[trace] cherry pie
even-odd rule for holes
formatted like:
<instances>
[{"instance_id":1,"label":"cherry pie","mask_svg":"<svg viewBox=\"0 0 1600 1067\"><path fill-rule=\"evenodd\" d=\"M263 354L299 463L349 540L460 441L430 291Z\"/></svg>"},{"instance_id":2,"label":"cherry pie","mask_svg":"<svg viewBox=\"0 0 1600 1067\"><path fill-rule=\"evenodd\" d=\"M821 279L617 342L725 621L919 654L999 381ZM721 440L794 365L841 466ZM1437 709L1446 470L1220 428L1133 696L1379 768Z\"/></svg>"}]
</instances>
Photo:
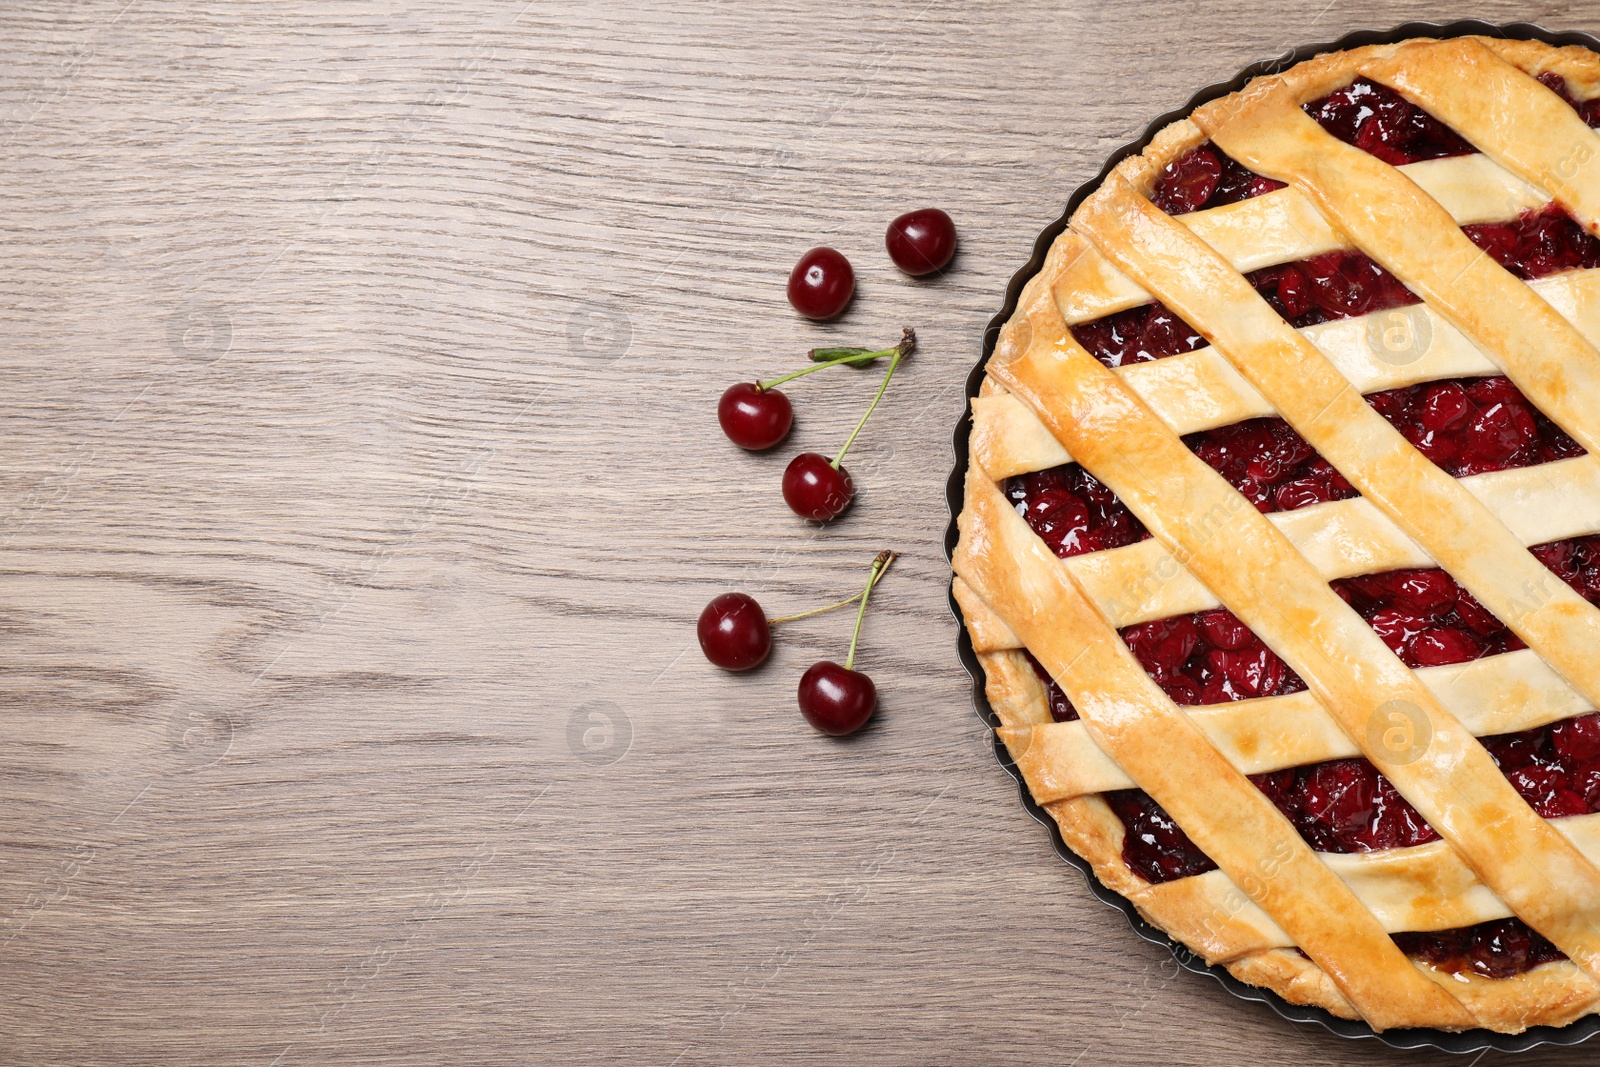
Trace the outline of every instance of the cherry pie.
<instances>
[{"instance_id":1,"label":"cherry pie","mask_svg":"<svg viewBox=\"0 0 1600 1067\"><path fill-rule=\"evenodd\" d=\"M1240 979L1373 1026L1519 1031L1600 1011L1600 542L1600 132L1600 56L1580 48L1465 36L1324 54L1197 109L1118 166L1076 211L1001 333L973 414L954 586L1010 753L1067 842L1153 923Z\"/></svg>"}]
</instances>

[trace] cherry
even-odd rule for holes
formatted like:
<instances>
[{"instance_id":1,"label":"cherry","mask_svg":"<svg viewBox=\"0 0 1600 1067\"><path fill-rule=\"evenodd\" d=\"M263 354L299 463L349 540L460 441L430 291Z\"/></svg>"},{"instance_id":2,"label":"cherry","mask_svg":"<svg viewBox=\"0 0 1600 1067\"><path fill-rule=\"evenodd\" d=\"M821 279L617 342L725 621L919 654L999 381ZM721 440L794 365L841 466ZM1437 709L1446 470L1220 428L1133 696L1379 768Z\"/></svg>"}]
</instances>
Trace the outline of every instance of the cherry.
<instances>
[{"instance_id":1,"label":"cherry","mask_svg":"<svg viewBox=\"0 0 1600 1067\"><path fill-rule=\"evenodd\" d=\"M847 353L829 362L860 360L887 354L892 357L876 394L835 458L830 460L818 453L810 452L798 454L790 463L783 476L782 491L785 501L796 514L813 521L828 521L842 513L852 501L854 490L853 480L842 466L843 459L880 401L901 361L915 349L915 332L909 326L903 330L902 339L895 348L870 353L859 349L814 350L813 358L829 352Z\"/></svg>"},{"instance_id":2,"label":"cherry","mask_svg":"<svg viewBox=\"0 0 1600 1067\"><path fill-rule=\"evenodd\" d=\"M731 592L714 597L704 608L699 618L697 629L700 646L710 663L730 671L742 671L756 667L767 658L771 647L770 625L763 610L755 599L743 593Z\"/></svg>"},{"instance_id":3,"label":"cherry","mask_svg":"<svg viewBox=\"0 0 1600 1067\"><path fill-rule=\"evenodd\" d=\"M806 452L795 456L786 469L782 480L782 493L786 502L797 515L813 521L828 521L842 513L852 501L854 491L853 480L846 469L836 466L820 453Z\"/></svg>"},{"instance_id":4,"label":"cherry","mask_svg":"<svg viewBox=\"0 0 1600 1067\"><path fill-rule=\"evenodd\" d=\"M1198 629L1193 616L1176 616L1135 625L1122 631L1123 640L1149 674L1159 682L1179 672L1194 650L1199 636Z\"/></svg>"},{"instance_id":5,"label":"cherry","mask_svg":"<svg viewBox=\"0 0 1600 1067\"><path fill-rule=\"evenodd\" d=\"M816 729L831 735L840 736L852 733L864 725L875 709L877 692L869 675L843 667L831 661L821 661L809 668L802 677L798 692L799 705L804 716Z\"/></svg>"},{"instance_id":6,"label":"cherry","mask_svg":"<svg viewBox=\"0 0 1600 1067\"><path fill-rule=\"evenodd\" d=\"M1201 145L1166 166L1157 182L1153 199L1156 205L1168 214L1179 215L1193 212L1209 201L1216 191L1221 179L1222 166L1216 151L1209 145Z\"/></svg>"},{"instance_id":7,"label":"cherry","mask_svg":"<svg viewBox=\"0 0 1600 1067\"><path fill-rule=\"evenodd\" d=\"M1166 166L1157 180L1151 199L1157 207L1169 214L1176 215L1242 201L1282 187L1284 183L1253 173L1210 143L1200 145Z\"/></svg>"},{"instance_id":8,"label":"cherry","mask_svg":"<svg viewBox=\"0 0 1600 1067\"><path fill-rule=\"evenodd\" d=\"M1515 220L1499 223L1474 224L1462 227L1464 234L1510 272L1523 279L1532 279L1559 271L1600 266L1600 241L1590 234L1558 205L1553 203L1542 209L1525 211Z\"/></svg>"},{"instance_id":9,"label":"cherry","mask_svg":"<svg viewBox=\"0 0 1600 1067\"><path fill-rule=\"evenodd\" d=\"M1305 111L1334 136L1396 166L1419 161L1471 153L1474 149L1457 134L1386 86L1362 78L1330 95L1303 105Z\"/></svg>"},{"instance_id":10,"label":"cherry","mask_svg":"<svg viewBox=\"0 0 1600 1067\"><path fill-rule=\"evenodd\" d=\"M1107 366L1114 367L1154 360L1191 351L1206 346L1203 337L1161 303L1154 302L1071 327L1072 335L1084 349Z\"/></svg>"},{"instance_id":11,"label":"cherry","mask_svg":"<svg viewBox=\"0 0 1600 1067\"><path fill-rule=\"evenodd\" d=\"M1600 714L1591 714L1556 725L1551 732L1552 745L1562 757L1580 763L1600 758Z\"/></svg>"},{"instance_id":12,"label":"cherry","mask_svg":"<svg viewBox=\"0 0 1600 1067\"><path fill-rule=\"evenodd\" d=\"M771 629L775 626L828 612L863 599L893 562L896 554L887 551L875 558L873 576L867 589L827 606L769 620L758 602L747 594L736 592L724 593L712 599L703 610L697 624L698 641L709 662L730 671L745 671L760 665L767 657L771 648Z\"/></svg>"},{"instance_id":13,"label":"cherry","mask_svg":"<svg viewBox=\"0 0 1600 1067\"><path fill-rule=\"evenodd\" d=\"M787 397L776 389L763 389L761 383L740 383L727 387L718 402L718 420L726 436L734 443L747 450L758 451L770 448L781 442L790 431L793 420L793 409Z\"/></svg>"},{"instance_id":14,"label":"cherry","mask_svg":"<svg viewBox=\"0 0 1600 1067\"><path fill-rule=\"evenodd\" d=\"M1131 544L1149 537L1144 527L1112 492L1080 466L1072 463L1007 479L1003 491L1031 527L1057 555L1062 558Z\"/></svg>"},{"instance_id":15,"label":"cherry","mask_svg":"<svg viewBox=\"0 0 1600 1067\"><path fill-rule=\"evenodd\" d=\"M1200 874L1215 869L1216 864L1199 849L1164 809L1147 794L1138 790L1126 790L1105 794L1105 799L1126 827L1123 849L1124 862L1148 882L1159 883Z\"/></svg>"},{"instance_id":16,"label":"cherry","mask_svg":"<svg viewBox=\"0 0 1600 1067\"><path fill-rule=\"evenodd\" d=\"M871 716L876 707L876 688L869 676L853 669L854 661L865 611L873 589L896 557L893 552L883 552L873 561L866 584L860 595L860 604L845 665L841 666L831 661L820 661L806 671L798 686L798 702L803 715L819 731L836 736L850 734L861 728Z\"/></svg>"},{"instance_id":17,"label":"cherry","mask_svg":"<svg viewBox=\"0 0 1600 1067\"><path fill-rule=\"evenodd\" d=\"M885 244L890 258L903 271L915 277L935 273L948 265L956 250L957 237L954 223L948 214L938 208L925 208L901 214L891 222L886 233Z\"/></svg>"},{"instance_id":18,"label":"cherry","mask_svg":"<svg viewBox=\"0 0 1600 1067\"><path fill-rule=\"evenodd\" d=\"M852 267L844 255L831 248L818 246L803 255L790 274L787 286L788 300L798 313L815 320L827 320L838 316L848 304L854 292L855 281Z\"/></svg>"}]
</instances>

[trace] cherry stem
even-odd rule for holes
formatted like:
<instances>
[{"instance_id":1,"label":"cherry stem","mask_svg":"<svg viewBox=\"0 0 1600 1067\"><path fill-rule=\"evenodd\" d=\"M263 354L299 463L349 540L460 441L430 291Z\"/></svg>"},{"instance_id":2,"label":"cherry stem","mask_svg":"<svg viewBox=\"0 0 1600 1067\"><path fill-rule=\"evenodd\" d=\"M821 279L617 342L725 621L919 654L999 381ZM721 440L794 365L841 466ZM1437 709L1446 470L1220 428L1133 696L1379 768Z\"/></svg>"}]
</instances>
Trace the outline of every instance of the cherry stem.
<instances>
[{"instance_id":1,"label":"cherry stem","mask_svg":"<svg viewBox=\"0 0 1600 1067\"><path fill-rule=\"evenodd\" d=\"M755 385L758 392L763 392L794 379L814 372L842 364L853 364L866 363L881 357L893 355L898 351L898 347L868 352L858 352L820 362L769 381L757 381Z\"/></svg>"},{"instance_id":2,"label":"cherry stem","mask_svg":"<svg viewBox=\"0 0 1600 1067\"><path fill-rule=\"evenodd\" d=\"M836 457L830 461L830 465L835 471L839 469L845 456L883 396L900 362L915 349L916 339L914 330L907 326L903 331L902 339L893 351L894 355L876 394L858 423Z\"/></svg>"},{"instance_id":3,"label":"cherry stem","mask_svg":"<svg viewBox=\"0 0 1600 1067\"><path fill-rule=\"evenodd\" d=\"M898 555L892 551L884 551L876 557L870 569L868 581L860 596L860 605L845 666L847 671L852 669L864 615L871 592Z\"/></svg>"},{"instance_id":4,"label":"cherry stem","mask_svg":"<svg viewBox=\"0 0 1600 1067\"><path fill-rule=\"evenodd\" d=\"M803 612L768 620L769 627L802 619L822 614L853 603L861 599L867 590L865 590L832 604ZM879 561L886 555L890 558L879 572L877 578L873 579L873 585L886 572L895 555L892 551L880 554Z\"/></svg>"}]
</instances>

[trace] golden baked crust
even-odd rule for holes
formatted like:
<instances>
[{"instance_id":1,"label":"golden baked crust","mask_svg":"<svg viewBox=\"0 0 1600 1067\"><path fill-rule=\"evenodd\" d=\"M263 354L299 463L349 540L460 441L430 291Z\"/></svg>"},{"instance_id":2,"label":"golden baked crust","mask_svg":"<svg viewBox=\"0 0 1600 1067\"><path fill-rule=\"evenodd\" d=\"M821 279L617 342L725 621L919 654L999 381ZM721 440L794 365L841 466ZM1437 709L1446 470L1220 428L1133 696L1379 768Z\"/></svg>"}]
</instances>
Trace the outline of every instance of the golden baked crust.
<instances>
[{"instance_id":1,"label":"golden baked crust","mask_svg":"<svg viewBox=\"0 0 1600 1067\"><path fill-rule=\"evenodd\" d=\"M1536 42L1463 38L1411 41L1323 55L1250 85L1159 131L1142 154L1124 160L1075 213L1002 331L973 411L973 433L954 585L1010 755L1070 846L1152 923L1242 980L1380 1029L1417 1026L1516 1032L1600 1012L1600 815L1545 821L1523 802L1473 737L1544 725L1600 707L1599 612L1558 582L1530 604L1517 599L1525 584L1549 576L1523 546L1600 531L1600 271L1520 282L1478 253L1457 227L1510 218L1553 201L1600 234L1600 137L1530 76L1553 70L1581 100L1600 95L1600 55ZM1454 480L1420 457L1360 395L1442 377L1502 372L1590 454L1536 468ZM1528 650L1449 668L1407 669L1325 583L1331 578L1438 562L1528 643ZM1119 626L1226 604L1309 683L1308 693L1194 709L1177 709L1115 636ZM1427 301L1413 310L1435 340L1424 358L1399 366L1375 358L1350 319L1296 332L1256 297L1242 273L1348 246L1367 253ZM1369 757L1445 838L1427 846L1354 856L1317 855L1243 775L1358 754ZM1359 499L1263 517L1182 445L1178 435L1279 413L1363 492ZM1126 548L1057 560L1002 497L998 482L1074 459L1114 489L1155 536ZM1463 134L1482 154L1393 168L1326 135L1299 108L1361 76L1389 85ZM1388 933L1452 928L1516 914L1572 957L1505 980L1449 975L1400 955ZM1150 301L1152 292L1213 343L1201 351L1110 372L1076 345L1067 327ZM1150 793L1220 867L1208 874L1151 886L1122 861L1123 826L1097 793L1137 786ZM1207 139L1288 188L1225 207L1170 218L1147 202L1161 169ZM1428 737L1425 751L1386 749L1369 734L1373 715L1402 700ZM1069 694L1082 719L1054 724L1025 646ZM1203 519L1226 516L1225 538Z\"/></svg>"}]
</instances>

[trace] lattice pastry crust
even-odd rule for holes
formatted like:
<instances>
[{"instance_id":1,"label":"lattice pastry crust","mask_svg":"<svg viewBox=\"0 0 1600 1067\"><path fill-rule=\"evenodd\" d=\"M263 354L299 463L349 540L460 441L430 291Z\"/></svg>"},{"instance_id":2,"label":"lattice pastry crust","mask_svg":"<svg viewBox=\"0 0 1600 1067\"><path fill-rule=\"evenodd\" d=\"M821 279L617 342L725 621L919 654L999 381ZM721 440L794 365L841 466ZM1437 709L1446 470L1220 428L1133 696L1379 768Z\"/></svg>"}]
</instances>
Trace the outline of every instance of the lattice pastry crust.
<instances>
[{"instance_id":1,"label":"lattice pastry crust","mask_svg":"<svg viewBox=\"0 0 1600 1067\"><path fill-rule=\"evenodd\" d=\"M1523 283L1480 252L1459 229L1556 202L1591 233L1600 233L1600 137L1534 75L1553 70L1580 100L1600 95L1600 57L1583 49L1480 37L1361 48L1318 57L1207 105L1161 131L1142 155L1125 160L1075 213L1002 332L973 412L970 460L954 584L1010 752L1070 846L1154 924L1243 980L1373 1026L1516 1031L1600 1011L1600 815L1544 820L1523 801L1475 738L1553 723L1600 707L1600 612L1555 578L1524 546L1600 530L1600 271L1577 271ZM1363 400L1363 394L1446 377L1505 373L1587 456L1456 480L1429 462ZM1448 667L1409 669L1329 586L1329 580L1402 567L1441 566L1528 645L1524 650ZM1179 709L1132 656L1116 628L1220 605L1229 608L1308 683L1305 693ZM1317 854L1245 775L1364 754L1443 837L1425 846L1349 855ZM1360 318L1294 330L1249 286L1242 273L1343 248L1363 251L1425 301L1405 312L1433 338L1424 357L1399 367L1374 356ZM1284 418L1362 493L1358 498L1263 516L1184 445L1179 436L1273 413ZM1154 536L1125 547L1058 560L1001 493L1003 479L1071 460L1111 488ZM1333 138L1299 107L1362 76L1387 86L1453 128L1482 153L1394 167ZM1569 956L1506 979L1450 975L1403 955L1390 933L1451 929L1515 914ZM1196 352L1110 371L1076 343L1068 327L1148 302L1153 294L1212 343ZM1220 869L1150 885L1123 862L1123 826L1099 794L1136 785L1150 794ZM1218 208L1169 217L1148 201L1161 169L1208 139L1252 171L1288 183L1287 188ZM1024 646L1067 693L1082 718L1053 723ZM1409 726L1399 737L1380 728L1398 708Z\"/></svg>"}]
</instances>

